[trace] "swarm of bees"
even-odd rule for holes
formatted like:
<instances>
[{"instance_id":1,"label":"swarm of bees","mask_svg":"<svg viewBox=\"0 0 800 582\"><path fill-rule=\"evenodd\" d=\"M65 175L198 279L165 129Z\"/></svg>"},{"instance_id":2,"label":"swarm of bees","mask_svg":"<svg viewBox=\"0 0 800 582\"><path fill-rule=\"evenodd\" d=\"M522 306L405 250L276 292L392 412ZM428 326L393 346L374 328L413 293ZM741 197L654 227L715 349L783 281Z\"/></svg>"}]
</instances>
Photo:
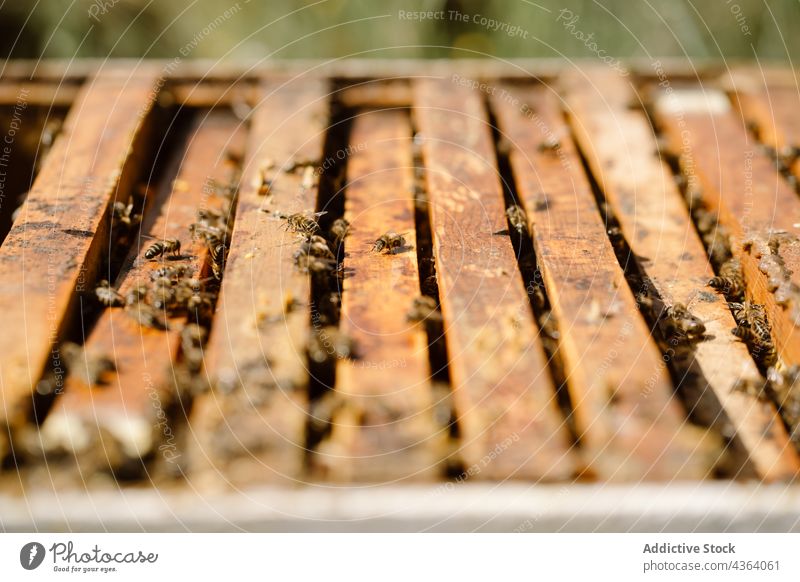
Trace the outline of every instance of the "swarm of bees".
<instances>
[{"instance_id":1,"label":"swarm of bees","mask_svg":"<svg viewBox=\"0 0 800 582\"><path fill-rule=\"evenodd\" d=\"M406 246L406 240L404 236L405 233L399 234L393 231L387 231L373 243L372 252L381 252L385 251L390 254L392 254L398 250Z\"/></svg>"},{"instance_id":2,"label":"swarm of bees","mask_svg":"<svg viewBox=\"0 0 800 582\"><path fill-rule=\"evenodd\" d=\"M743 297L745 286L741 265L738 259L731 258L722 265L719 270L719 275L709 280L708 285L724 294L729 300L737 300Z\"/></svg>"},{"instance_id":3,"label":"swarm of bees","mask_svg":"<svg viewBox=\"0 0 800 582\"><path fill-rule=\"evenodd\" d=\"M703 321L691 313L687 307L681 303L676 303L665 308L662 313L660 321L662 328L667 339L674 344L692 344L701 341L704 337L706 329Z\"/></svg>"},{"instance_id":4,"label":"swarm of bees","mask_svg":"<svg viewBox=\"0 0 800 582\"><path fill-rule=\"evenodd\" d=\"M777 351L771 336L771 331L763 305L755 304L746 301L742 303L731 303L731 308L738 327L731 330L733 334L740 338L748 345L755 360L764 368L774 366L777 361Z\"/></svg>"}]
</instances>

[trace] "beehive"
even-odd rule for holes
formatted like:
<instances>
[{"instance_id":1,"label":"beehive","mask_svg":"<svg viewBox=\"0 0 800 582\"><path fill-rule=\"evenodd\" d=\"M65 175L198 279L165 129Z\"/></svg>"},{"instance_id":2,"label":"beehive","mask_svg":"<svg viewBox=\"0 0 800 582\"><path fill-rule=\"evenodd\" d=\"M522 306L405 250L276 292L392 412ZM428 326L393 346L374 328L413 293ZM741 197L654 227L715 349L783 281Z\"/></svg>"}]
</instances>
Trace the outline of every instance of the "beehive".
<instances>
[{"instance_id":1,"label":"beehive","mask_svg":"<svg viewBox=\"0 0 800 582\"><path fill-rule=\"evenodd\" d=\"M798 98L792 71L706 67L698 74L676 65L632 67L627 76L589 64L569 70L557 63L378 62L224 67L200 63L8 64L0 83L7 141L0 255L0 371L3 528L197 529L606 529L794 527L798 405L789 381L800 356L797 333L800 130L794 113ZM739 262L744 295L708 283ZM743 313L762 309L767 335L758 335ZM103 279L119 294L104 306L94 290ZM178 287L193 289L193 308L174 306ZM155 254L152 244L179 239L180 250ZM398 246L375 244L388 232Z\"/></svg>"}]
</instances>

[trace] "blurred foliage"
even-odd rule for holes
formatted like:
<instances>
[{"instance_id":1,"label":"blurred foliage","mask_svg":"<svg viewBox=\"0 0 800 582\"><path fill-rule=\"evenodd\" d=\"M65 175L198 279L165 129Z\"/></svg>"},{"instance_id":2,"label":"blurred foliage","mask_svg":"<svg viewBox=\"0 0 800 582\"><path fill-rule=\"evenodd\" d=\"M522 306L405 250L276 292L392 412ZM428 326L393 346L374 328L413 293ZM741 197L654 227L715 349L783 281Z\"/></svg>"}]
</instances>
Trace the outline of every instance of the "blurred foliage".
<instances>
[{"instance_id":1,"label":"blurred foliage","mask_svg":"<svg viewBox=\"0 0 800 582\"><path fill-rule=\"evenodd\" d=\"M349 56L389 58L408 57L591 57L594 49L619 57L674 56L792 60L800 54L800 1L796 0L370 0L185 0L14 0L0 4L0 39L4 57L23 58L122 57L174 58L333 58ZM445 11L443 19L414 20L400 17L400 11ZM476 14L504 25L497 30L475 21ZM565 28L566 9L578 17L571 28ZM595 49L575 31L591 36ZM519 34L508 34L511 26L518 26ZM465 15L466 22L448 15Z\"/></svg>"}]
</instances>

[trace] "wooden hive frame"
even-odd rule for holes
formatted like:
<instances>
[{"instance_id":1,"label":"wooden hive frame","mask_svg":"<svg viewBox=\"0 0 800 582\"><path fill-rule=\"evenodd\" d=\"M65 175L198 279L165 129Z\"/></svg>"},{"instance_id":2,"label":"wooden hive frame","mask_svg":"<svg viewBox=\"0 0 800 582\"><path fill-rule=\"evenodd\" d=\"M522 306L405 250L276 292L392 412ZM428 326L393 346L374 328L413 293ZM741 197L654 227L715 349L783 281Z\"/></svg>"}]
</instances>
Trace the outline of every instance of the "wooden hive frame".
<instances>
[{"instance_id":1,"label":"wooden hive frame","mask_svg":"<svg viewBox=\"0 0 800 582\"><path fill-rule=\"evenodd\" d=\"M0 454L0 526L4 529L358 529L509 530L796 529L797 491L790 483L800 468L791 399L757 393L765 367L730 331L736 324L729 300L706 285L716 269L694 204L716 217L730 253L742 263L746 298L764 307L781 365L800 364L795 330L800 298L795 280L800 216L796 77L789 71L758 72L746 66L633 65L626 77L587 63L566 72L561 62L344 62L225 66L208 63L31 63L8 62L0 79L0 109L13 116L16 102L44 114L31 123L30 184L16 183L0 210L0 309L11 332L0 335ZM149 313L146 302L104 307L92 299L95 282L106 278L126 298L164 267L180 265L202 287L203 311ZM663 315L682 305L704 322L707 335L687 348L672 342ZM322 236L331 257L306 263L289 215L305 216L307 234ZM221 240L188 235L200 209L226 232ZM153 240L171 238L184 243L175 258L147 258ZM381 252L371 246L387 230L404 234L400 248ZM50 151L36 151L39 136L50 119L58 136ZM142 225L121 226L114 203L130 204ZM98 380L90 369L99 355L116 364ZM195 322L209 332L189 346L183 330ZM420 295L431 304L420 322L409 314ZM341 218L351 223L347 238L329 229ZM761 200L739 176L743 162ZM15 216L12 197L30 190ZM64 372L73 341L82 346Z\"/></svg>"}]
</instances>

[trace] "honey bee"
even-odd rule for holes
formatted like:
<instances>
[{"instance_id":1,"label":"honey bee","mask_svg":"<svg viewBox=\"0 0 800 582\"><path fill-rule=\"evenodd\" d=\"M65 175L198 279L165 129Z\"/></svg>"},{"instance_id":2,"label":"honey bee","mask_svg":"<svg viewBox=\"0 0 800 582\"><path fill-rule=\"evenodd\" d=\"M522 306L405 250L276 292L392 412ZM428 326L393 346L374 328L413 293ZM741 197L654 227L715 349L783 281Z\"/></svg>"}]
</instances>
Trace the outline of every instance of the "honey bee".
<instances>
[{"instance_id":1,"label":"honey bee","mask_svg":"<svg viewBox=\"0 0 800 582\"><path fill-rule=\"evenodd\" d=\"M211 267L213 275L217 280L221 280L226 260L226 253L227 249L224 243L213 240L207 240L208 251L211 259Z\"/></svg>"},{"instance_id":2,"label":"honey bee","mask_svg":"<svg viewBox=\"0 0 800 582\"><path fill-rule=\"evenodd\" d=\"M316 213L310 214L303 212L290 214L276 213L276 216L286 221L286 228L296 233L302 234L307 236L319 233L320 227L316 219L327 213L324 211Z\"/></svg>"},{"instance_id":3,"label":"honey bee","mask_svg":"<svg viewBox=\"0 0 800 582\"><path fill-rule=\"evenodd\" d=\"M107 280L101 280L95 290L95 294L100 303L107 307L117 307L125 305L125 300L121 294L113 288L112 288Z\"/></svg>"},{"instance_id":4,"label":"honey bee","mask_svg":"<svg viewBox=\"0 0 800 582\"><path fill-rule=\"evenodd\" d=\"M304 241L295 253L294 256L296 262L306 255L319 258L327 259L333 261L337 260L331 251L326 240L318 235L311 235L308 239Z\"/></svg>"},{"instance_id":5,"label":"honey bee","mask_svg":"<svg viewBox=\"0 0 800 582\"><path fill-rule=\"evenodd\" d=\"M93 387L103 383L107 374L115 372L117 368L114 360L103 354L93 353L78 345L70 342L65 342L61 347L61 352L62 358L70 374L79 378L82 382L88 386Z\"/></svg>"},{"instance_id":6,"label":"honey bee","mask_svg":"<svg viewBox=\"0 0 800 582\"><path fill-rule=\"evenodd\" d=\"M125 297L125 305L130 306L135 305L146 299L149 292L149 287L143 284L140 284L135 286L129 290Z\"/></svg>"},{"instance_id":7,"label":"honey bee","mask_svg":"<svg viewBox=\"0 0 800 582\"><path fill-rule=\"evenodd\" d=\"M212 300L213 294L204 291L202 282L193 278L192 280L185 280L180 282L176 291L176 299L179 304L183 306L192 313L203 314L209 314L213 307Z\"/></svg>"},{"instance_id":8,"label":"honey bee","mask_svg":"<svg viewBox=\"0 0 800 582\"><path fill-rule=\"evenodd\" d=\"M112 211L112 225L123 225L127 228L130 228L141 221L141 216L133 213L134 203L130 202L127 204L118 201L113 204Z\"/></svg>"},{"instance_id":9,"label":"honey bee","mask_svg":"<svg viewBox=\"0 0 800 582\"><path fill-rule=\"evenodd\" d=\"M168 278L161 278L154 281L150 294L152 306L158 309L165 309L171 311L175 309L177 301L176 298L176 291L172 280Z\"/></svg>"},{"instance_id":10,"label":"honey bee","mask_svg":"<svg viewBox=\"0 0 800 582\"><path fill-rule=\"evenodd\" d=\"M728 259L720 268L719 275L709 280L708 285L721 292L729 298L737 298L742 296L745 288L745 284L740 262L736 259Z\"/></svg>"},{"instance_id":11,"label":"honey bee","mask_svg":"<svg viewBox=\"0 0 800 582\"><path fill-rule=\"evenodd\" d=\"M694 316L684 304L680 303L675 303L664 310L661 321L662 327L667 337L671 339L676 339L682 343L694 343L703 339L706 329L704 323L698 317Z\"/></svg>"},{"instance_id":12,"label":"honey bee","mask_svg":"<svg viewBox=\"0 0 800 582\"><path fill-rule=\"evenodd\" d=\"M198 372L202 366L203 356L203 346L208 336L208 332L206 328L196 323L192 323L185 326L181 331L181 348L186 365L189 370L194 373Z\"/></svg>"},{"instance_id":13,"label":"honey bee","mask_svg":"<svg viewBox=\"0 0 800 582\"><path fill-rule=\"evenodd\" d=\"M329 228L329 234L334 247L337 248L342 244L349 232L350 224L347 220L343 218L335 219Z\"/></svg>"},{"instance_id":14,"label":"honey bee","mask_svg":"<svg viewBox=\"0 0 800 582\"><path fill-rule=\"evenodd\" d=\"M150 278L154 282L161 279L181 279L187 272L187 268L183 265L179 265L175 266L164 266L150 272Z\"/></svg>"},{"instance_id":15,"label":"honey bee","mask_svg":"<svg viewBox=\"0 0 800 582\"><path fill-rule=\"evenodd\" d=\"M738 325L731 330L733 334L740 338L749 346L754 358L765 367L773 366L777 361L777 351L771 336L770 328L763 305L745 302L743 303L732 303L731 308L735 319Z\"/></svg>"},{"instance_id":16,"label":"honey bee","mask_svg":"<svg viewBox=\"0 0 800 582\"><path fill-rule=\"evenodd\" d=\"M146 259L151 260L162 256L171 252L173 257L180 257L181 241L177 239L163 239L152 244L146 251L144 255Z\"/></svg>"},{"instance_id":17,"label":"honey bee","mask_svg":"<svg viewBox=\"0 0 800 582\"><path fill-rule=\"evenodd\" d=\"M512 228L521 236L527 232L527 222L525 214L522 208L517 205L513 205L507 208L506 213L509 222Z\"/></svg>"},{"instance_id":18,"label":"honey bee","mask_svg":"<svg viewBox=\"0 0 800 582\"><path fill-rule=\"evenodd\" d=\"M393 231L388 231L375 241L372 248L372 252L381 252L385 250L392 254L398 249L405 247L406 241L404 234L399 234Z\"/></svg>"},{"instance_id":19,"label":"honey bee","mask_svg":"<svg viewBox=\"0 0 800 582\"><path fill-rule=\"evenodd\" d=\"M442 316L438 309L437 301L433 297L425 296L421 296L415 298L407 315L407 320L411 322L423 322L438 323L442 321Z\"/></svg>"}]
</instances>

